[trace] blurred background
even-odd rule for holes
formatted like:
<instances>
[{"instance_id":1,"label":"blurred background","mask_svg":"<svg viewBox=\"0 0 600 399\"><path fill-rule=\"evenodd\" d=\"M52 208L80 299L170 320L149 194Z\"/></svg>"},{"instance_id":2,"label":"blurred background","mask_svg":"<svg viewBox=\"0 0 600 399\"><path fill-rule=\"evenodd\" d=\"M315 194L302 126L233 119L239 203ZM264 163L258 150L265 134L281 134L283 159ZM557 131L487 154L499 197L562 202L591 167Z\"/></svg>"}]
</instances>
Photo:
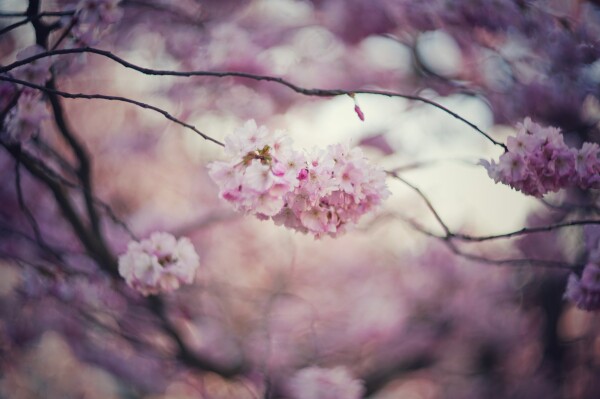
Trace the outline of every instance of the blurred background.
<instances>
[{"instance_id":1,"label":"blurred background","mask_svg":"<svg viewBox=\"0 0 600 399\"><path fill-rule=\"evenodd\" d=\"M467 256L458 255L445 242L417 231L411 222L436 235L444 232L419 194L399 180L387 180L392 195L383 206L342 237L316 239L231 211L206 173L206 163L223 158L223 149L149 110L114 101L62 99L67 124L88 150L104 239L113 255L122 254L133 235L144 238L159 230L191 238L202 262L194 284L162 297L170 321L192 353L222 366L242 361L248 369L233 377L187 363L143 297L103 270L61 212L50 189L24 169L3 148L0 152L2 178L0 220L0 398L238 398L289 397L285 386L295 371L309 365L344 366L365 385L365 398L599 398L600 339L598 315L576 309L562 299L569 268L549 267L543 260L581 266L587 255L581 226L479 243L455 243ZM423 97L442 104L503 143L525 117L562 130L569 145L600 141L600 8L596 1L458 0L454 1L350 0L178 0L121 0L122 17L96 37L92 45L142 67L180 71L231 71L281 77L303 88L391 91ZM157 106L220 141L250 118L272 130L284 129L298 146L308 149L340 142L362 147L372 162L394 171L421 190L451 230L475 236L507 233L528 226L543 226L568 220L598 218L598 192L567 190L535 200L491 180L478 160L496 158L504 152L466 124L428 104L376 95L356 95L366 121L359 120L351 97L310 97L279 84L240 78L149 76L92 53L54 56L53 71L58 89L68 92L122 96ZM67 178L77 160L57 129L54 115L42 123L36 138L22 146ZM12 64L19 51L37 42L32 23L0 34L0 64ZM22 20L28 1L0 0L0 30ZM62 22L48 41L58 43L71 21L69 16L44 17L47 23ZM41 1L41 11L76 10L77 2ZM85 190L66 189L76 209L83 214ZM62 254L52 257L44 246Z\"/></svg>"}]
</instances>

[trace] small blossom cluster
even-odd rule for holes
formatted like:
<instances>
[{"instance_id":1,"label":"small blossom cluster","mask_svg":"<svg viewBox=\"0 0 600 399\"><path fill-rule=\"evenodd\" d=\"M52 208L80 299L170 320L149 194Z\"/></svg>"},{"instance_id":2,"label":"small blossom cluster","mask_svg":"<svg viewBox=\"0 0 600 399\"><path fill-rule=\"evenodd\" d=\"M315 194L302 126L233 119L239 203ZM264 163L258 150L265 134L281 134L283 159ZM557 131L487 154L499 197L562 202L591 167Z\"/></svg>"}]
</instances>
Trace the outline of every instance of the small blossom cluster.
<instances>
[{"instance_id":1,"label":"small blossom cluster","mask_svg":"<svg viewBox=\"0 0 600 399\"><path fill-rule=\"evenodd\" d=\"M496 183L501 182L510 186L526 194L541 198L544 194L572 186L577 186L583 189L600 189L600 146L594 143L586 143L578 150L567 146L559 129L552 127L543 127L526 118L523 124L518 124L516 136L509 137L507 141L507 151L499 159L498 163L482 160L481 164L486 168L490 177L494 179Z\"/></svg>"},{"instance_id":2,"label":"small blossom cluster","mask_svg":"<svg viewBox=\"0 0 600 399\"><path fill-rule=\"evenodd\" d=\"M380 204L389 194L385 182L385 173L369 163L358 148L351 149L346 145L333 145L324 150L315 150L309 155L294 150L291 139L280 131L272 133L264 126L258 127L254 121L249 121L225 140L225 150L229 159L209 164L209 175L220 187L220 197L231 203L236 210L255 215L261 219L272 218L275 223L305 233L310 233L318 237L325 235L335 236L345 231L348 225L356 223L360 217Z\"/></svg>"},{"instance_id":3,"label":"small blossom cluster","mask_svg":"<svg viewBox=\"0 0 600 399\"><path fill-rule=\"evenodd\" d=\"M346 368L342 367L338 367L330 369L317 367L309 367L300 370L293 376L289 384L289 388L290 394L293 399L337 399L341 398L348 399L358 399L362 397L364 393L364 388L362 382L353 378Z\"/></svg>"},{"instance_id":4,"label":"small blossom cluster","mask_svg":"<svg viewBox=\"0 0 600 399\"><path fill-rule=\"evenodd\" d=\"M42 121L49 118L49 113L45 103L41 95L33 89L25 88L19 92L13 93L0 103L4 103L1 112L5 112L6 105L11 107L6 114L2 134L2 139L11 142L24 142L30 139L38 130ZM51 78L51 73L50 69L53 63L50 57L44 57L29 62L16 68L13 73L14 78L38 85L43 85ZM21 61L45 52L44 48L38 45L32 45L18 52L16 56L17 61ZM12 103L16 95L18 98L16 104ZM8 90L8 86L0 91L4 92Z\"/></svg>"},{"instance_id":5,"label":"small blossom cluster","mask_svg":"<svg viewBox=\"0 0 600 399\"><path fill-rule=\"evenodd\" d=\"M574 274L569 276L565 293L565 298L571 301L580 309L590 311L596 311L600 310L600 266L595 263L587 263L582 272L581 278Z\"/></svg>"},{"instance_id":6,"label":"small blossom cluster","mask_svg":"<svg viewBox=\"0 0 600 399\"><path fill-rule=\"evenodd\" d=\"M186 238L176 239L173 235L162 232L155 232L149 238L139 242L133 241L128 244L127 252L119 257L119 273L126 281L128 285L145 295L156 294L160 292L169 292L179 288L181 283L192 284L199 262L199 258L190 240Z\"/></svg>"},{"instance_id":7,"label":"small blossom cluster","mask_svg":"<svg viewBox=\"0 0 600 399\"><path fill-rule=\"evenodd\" d=\"M51 57L43 57L29 62L26 64L15 68L14 73L14 77L17 79L22 80L39 85L44 85L51 76L51 71L52 61ZM46 52L44 48L38 45L34 45L27 47L16 54L17 61L21 61Z\"/></svg>"},{"instance_id":8,"label":"small blossom cluster","mask_svg":"<svg viewBox=\"0 0 600 399\"><path fill-rule=\"evenodd\" d=\"M42 99L40 94L32 90L26 89L20 93L17 105L11 108L6 117L2 137L9 142L18 142L22 143L27 141L33 137L39 129L41 122L50 117L46 104Z\"/></svg>"},{"instance_id":9,"label":"small blossom cluster","mask_svg":"<svg viewBox=\"0 0 600 399\"><path fill-rule=\"evenodd\" d=\"M107 29L111 25L119 21L123 14L123 10L119 6L120 0L80 0L77 5L75 17L77 22L74 27L72 32L76 40L85 45L90 45L94 43L94 39Z\"/></svg>"},{"instance_id":10,"label":"small blossom cluster","mask_svg":"<svg viewBox=\"0 0 600 399\"><path fill-rule=\"evenodd\" d=\"M584 227L585 247L588 253L587 262L582 272L580 277L573 273L569 276L565 292L564 297L574 303L578 308L589 311L596 311L600 310L600 226L596 225L588 225Z\"/></svg>"}]
</instances>

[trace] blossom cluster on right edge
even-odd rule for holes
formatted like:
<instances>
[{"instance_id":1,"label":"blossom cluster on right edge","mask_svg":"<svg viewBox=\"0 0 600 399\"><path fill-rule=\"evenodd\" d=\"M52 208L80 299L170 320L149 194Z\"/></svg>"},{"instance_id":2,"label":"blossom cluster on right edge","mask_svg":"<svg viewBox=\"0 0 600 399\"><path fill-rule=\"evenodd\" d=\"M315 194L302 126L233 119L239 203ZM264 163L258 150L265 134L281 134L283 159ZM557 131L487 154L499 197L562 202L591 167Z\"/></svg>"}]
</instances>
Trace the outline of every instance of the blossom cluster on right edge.
<instances>
[{"instance_id":1,"label":"blossom cluster on right edge","mask_svg":"<svg viewBox=\"0 0 600 399\"><path fill-rule=\"evenodd\" d=\"M494 179L496 183L501 182L513 188L526 194L541 198L545 194L549 192L555 192L563 188L577 186L583 189L600 189L600 146L594 143L585 142L579 150L567 146L559 129L552 127L543 127L526 118L523 123L517 125L517 135L507 138L507 151L499 159L498 163L482 160L481 164L486 168L490 177Z\"/></svg>"},{"instance_id":2,"label":"blossom cluster on right edge","mask_svg":"<svg viewBox=\"0 0 600 399\"><path fill-rule=\"evenodd\" d=\"M348 145L339 144L330 146L323 150L316 149L307 154L293 148L291 139L281 131L270 132L265 126L258 127L252 119L225 139L225 151L229 159L208 164L209 174L219 187L219 196L233 205L236 210L255 215L261 219L271 218L276 224L319 237L325 235L336 236L356 224L360 217L377 207L389 194L385 181L386 175L383 170L369 163L359 148L350 149Z\"/></svg>"},{"instance_id":3,"label":"blossom cluster on right edge","mask_svg":"<svg viewBox=\"0 0 600 399\"><path fill-rule=\"evenodd\" d=\"M572 302L580 309L588 311L600 311L600 228L596 225L589 225L584 228L585 246L588 252L587 257L587 262L581 273L581 277L572 272L568 279L564 297Z\"/></svg>"}]
</instances>

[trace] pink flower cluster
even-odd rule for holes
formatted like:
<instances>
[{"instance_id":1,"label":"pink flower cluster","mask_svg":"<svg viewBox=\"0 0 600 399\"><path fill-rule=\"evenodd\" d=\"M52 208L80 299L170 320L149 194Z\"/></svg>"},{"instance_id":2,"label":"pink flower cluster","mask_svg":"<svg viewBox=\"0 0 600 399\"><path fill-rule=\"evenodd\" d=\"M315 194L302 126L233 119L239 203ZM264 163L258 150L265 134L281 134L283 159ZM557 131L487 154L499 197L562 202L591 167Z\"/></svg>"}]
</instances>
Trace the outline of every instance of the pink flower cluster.
<instances>
[{"instance_id":1,"label":"pink flower cluster","mask_svg":"<svg viewBox=\"0 0 600 399\"><path fill-rule=\"evenodd\" d=\"M15 68L14 73L15 78L39 85L44 85L51 76L51 72L50 69L52 65L52 61L51 57L45 57L29 62L26 64ZM38 45L32 45L24 49L17 53L16 58L19 61L47 52L44 48Z\"/></svg>"},{"instance_id":2,"label":"pink flower cluster","mask_svg":"<svg viewBox=\"0 0 600 399\"><path fill-rule=\"evenodd\" d=\"M563 188L571 186L578 186L583 189L600 189L600 147L594 143L584 143L582 148L578 150L567 146L559 129L552 127L544 127L532 122L530 118L526 118L523 124L517 124L517 135L509 137L507 141L508 151L501 156L498 163L482 160L481 164L486 168L490 177L494 179L496 183L501 182L529 195L540 197L549 192L555 192Z\"/></svg>"},{"instance_id":3,"label":"pink flower cluster","mask_svg":"<svg viewBox=\"0 0 600 399\"><path fill-rule=\"evenodd\" d=\"M77 14L81 22L97 25L101 25L103 26L112 24L117 22L122 16L123 11L119 7L120 0L80 0L76 8Z\"/></svg>"},{"instance_id":4,"label":"pink flower cluster","mask_svg":"<svg viewBox=\"0 0 600 399\"><path fill-rule=\"evenodd\" d=\"M65 19L62 24L66 26L71 26L69 38L67 39L65 47L69 48L92 46L98 43L98 38L113 24L119 21L123 15L123 11L119 4L121 0L80 0L74 4L75 8L75 16ZM84 58L81 54L80 58Z\"/></svg>"},{"instance_id":5,"label":"pink flower cluster","mask_svg":"<svg viewBox=\"0 0 600 399\"><path fill-rule=\"evenodd\" d=\"M345 231L349 225L355 224L361 216L379 205L389 194L385 182L385 172L369 163L358 148L351 149L346 145L329 146L324 150L316 150L307 155L293 149L291 139L280 131L271 134L264 126L258 127L254 121L249 121L224 142L229 161L219 161L209 164L209 175L220 187L220 197L231 203L236 210L252 214L262 219L272 218L276 224L319 237L326 234L334 236Z\"/></svg>"},{"instance_id":6,"label":"pink flower cluster","mask_svg":"<svg viewBox=\"0 0 600 399\"><path fill-rule=\"evenodd\" d=\"M11 109L7 115L5 125L6 139L11 142L24 142L30 139L38 131L43 120L48 119L50 115L45 103L39 94L31 90L23 90L20 95L16 106Z\"/></svg>"},{"instance_id":7,"label":"pink flower cluster","mask_svg":"<svg viewBox=\"0 0 600 399\"><path fill-rule=\"evenodd\" d=\"M358 399L362 397L364 392L364 388L362 382L353 378L346 368L342 367L338 367L331 369L316 367L310 367L299 370L290 381L289 390L293 399Z\"/></svg>"},{"instance_id":8,"label":"pink flower cluster","mask_svg":"<svg viewBox=\"0 0 600 399\"><path fill-rule=\"evenodd\" d=\"M596 311L600 310L600 225L587 225L583 228L585 240L585 247L588 253L587 263L584 268L580 277L573 273L569 277L564 297L576 304L578 308L589 311Z\"/></svg>"},{"instance_id":9,"label":"pink flower cluster","mask_svg":"<svg viewBox=\"0 0 600 399\"><path fill-rule=\"evenodd\" d=\"M128 285L145 295L156 294L160 292L169 292L179 288L181 283L192 284L196 270L199 265L199 258L190 240L184 237L178 240L171 234L159 232L155 232L149 238L139 242L133 241L128 244L127 252L119 257L119 272L126 281Z\"/></svg>"},{"instance_id":10,"label":"pink flower cluster","mask_svg":"<svg viewBox=\"0 0 600 399\"><path fill-rule=\"evenodd\" d=\"M580 279L574 274L570 274L565 293L565 298L573 302L578 308L589 311L596 311L600 310L600 265L593 263L588 263L584 268Z\"/></svg>"}]
</instances>

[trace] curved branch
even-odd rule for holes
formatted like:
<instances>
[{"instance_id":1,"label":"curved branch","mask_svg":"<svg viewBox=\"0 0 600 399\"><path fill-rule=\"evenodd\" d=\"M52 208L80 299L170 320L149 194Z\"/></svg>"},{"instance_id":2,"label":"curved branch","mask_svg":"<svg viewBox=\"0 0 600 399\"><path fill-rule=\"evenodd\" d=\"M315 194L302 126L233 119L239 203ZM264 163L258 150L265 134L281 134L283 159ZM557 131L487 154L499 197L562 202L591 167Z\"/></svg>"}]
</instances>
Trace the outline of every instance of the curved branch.
<instances>
[{"instance_id":1,"label":"curved branch","mask_svg":"<svg viewBox=\"0 0 600 399\"><path fill-rule=\"evenodd\" d=\"M0 73L5 73L19 66L24 65L37 59L58 55L81 53L93 53L110 59L126 67L147 75L189 77L196 76L219 77L236 77L249 79L257 81L264 81L276 83L284 86L302 95L320 97L332 97L344 95L359 94L370 94L391 97L403 98L409 100L422 102L439 109L466 124L475 130L493 144L502 147L506 152L507 148L506 145L495 140L476 125L442 105L432 100L415 95L404 94L390 91L380 90L370 90L312 89L304 88L280 77L271 76L240 72L189 71L185 72L181 72L168 70L158 70L139 66L129 62L119 57L108 51L88 47L83 48L55 50L39 54L13 63L0 69Z\"/></svg>"},{"instance_id":2,"label":"curved branch","mask_svg":"<svg viewBox=\"0 0 600 399\"><path fill-rule=\"evenodd\" d=\"M177 357L184 363L190 366L204 370L212 371L224 377L230 378L245 372L246 366L241 359L238 363L228 367L220 365L209 360L196 356L187 346L177 331L177 330L167 315L164 302L159 296L148 296L147 303L149 308L160 320L164 331L171 337L177 346L178 352Z\"/></svg>"},{"instance_id":3,"label":"curved branch","mask_svg":"<svg viewBox=\"0 0 600 399\"><path fill-rule=\"evenodd\" d=\"M122 102L132 104L145 109L149 109L163 115L167 119L173 122L193 131L206 140L221 146L225 146L223 143L201 132L194 126L184 122L176 118L166 111L162 109L149 104L124 97L95 94L71 93L57 90L6 76L0 75L0 81L6 81L39 90L43 92L57 95L64 98L75 99L97 99Z\"/></svg>"},{"instance_id":4,"label":"curved branch","mask_svg":"<svg viewBox=\"0 0 600 399\"><path fill-rule=\"evenodd\" d=\"M454 235L445 223L441 218L426 195L417 187L413 185L404 179L394 172L386 172L391 176L400 181L409 187L418 194L425 203L428 208L431 212L434 217L443 229L445 233L444 239L448 239Z\"/></svg>"}]
</instances>

